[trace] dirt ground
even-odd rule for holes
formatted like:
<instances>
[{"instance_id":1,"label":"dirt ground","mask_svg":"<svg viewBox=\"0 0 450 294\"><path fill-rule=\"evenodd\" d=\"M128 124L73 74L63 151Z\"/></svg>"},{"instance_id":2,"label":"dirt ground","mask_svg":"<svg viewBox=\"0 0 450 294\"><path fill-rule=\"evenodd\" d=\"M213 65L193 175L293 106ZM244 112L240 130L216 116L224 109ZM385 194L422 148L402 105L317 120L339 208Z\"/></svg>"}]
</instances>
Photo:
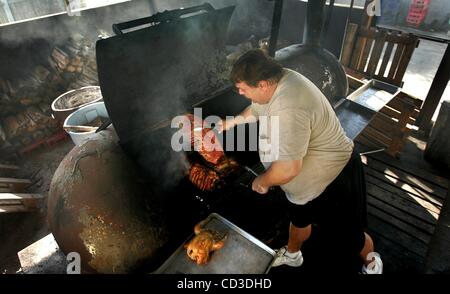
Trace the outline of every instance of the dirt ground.
<instances>
[{"instance_id":1,"label":"dirt ground","mask_svg":"<svg viewBox=\"0 0 450 294\"><path fill-rule=\"evenodd\" d=\"M0 273L8 274L21 273L21 268L17 253L28 246L50 233L46 219L47 215L46 204L44 200L41 210L36 212L0 214ZM52 178L55 171L64 157L74 146L71 140L68 138L50 147L44 147L18 160L19 161L14 163L20 166L20 170L14 173L4 174L0 175L21 178L31 179L32 185L27 188L27 192L32 193L40 193L47 196Z\"/></svg>"}]
</instances>

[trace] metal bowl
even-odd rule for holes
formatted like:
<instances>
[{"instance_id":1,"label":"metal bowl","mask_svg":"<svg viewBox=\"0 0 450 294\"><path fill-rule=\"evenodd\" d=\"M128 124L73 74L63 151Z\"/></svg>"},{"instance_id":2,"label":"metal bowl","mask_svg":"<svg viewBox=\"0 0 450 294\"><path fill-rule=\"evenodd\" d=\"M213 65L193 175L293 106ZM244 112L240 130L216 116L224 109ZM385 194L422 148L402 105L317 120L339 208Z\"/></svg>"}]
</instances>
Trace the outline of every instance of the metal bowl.
<instances>
[{"instance_id":1,"label":"metal bowl","mask_svg":"<svg viewBox=\"0 0 450 294\"><path fill-rule=\"evenodd\" d=\"M73 112L84 106L97 102L102 101L102 94L99 86L87 86L81 88L68 91L59 96L52 102L51 107L53 113L53 117L63 123L68 116Z\"/></svg>"}]
</instances>

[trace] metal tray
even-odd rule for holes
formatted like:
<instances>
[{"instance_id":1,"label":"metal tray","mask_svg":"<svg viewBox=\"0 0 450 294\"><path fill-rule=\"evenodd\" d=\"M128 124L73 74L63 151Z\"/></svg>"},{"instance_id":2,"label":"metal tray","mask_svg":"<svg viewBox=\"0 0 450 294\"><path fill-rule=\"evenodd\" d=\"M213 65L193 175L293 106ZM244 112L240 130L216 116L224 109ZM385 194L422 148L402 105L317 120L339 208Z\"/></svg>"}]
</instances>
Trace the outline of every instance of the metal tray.
<instances>
[{"instance_id":1,"label":"metal tray","mask_svg":"<svg viewBox=\"0 0 450 294\"><path fill-rule=\"evenodd\" d=\"M212 213L207 218L204 227L206 229L211 229L228 235L224 247L217 251L213 252L209 262L205 265L198 265L193 261L188 258L184 244L192 239L193 235L174 252L170 258L157 270L153 273L160 274L263 274L269 271L274 259L276 252L266 245L218 214Z\"/></svg>"},{"instance_id":2,"label":"metal tray","mask_svg":"<svg viewBox=\"0 0 450 294\"><path fill-rule=\"evenodd\" d=\"M394 85L389 84L373 79L354 91L354 92L347 96L347 99L357 103L365 107L377 112L381 109L394 97L402 90Z\"/></svg>"},{"instance_id":3,"label":"metal tray","mask_svg":"<svg viewBox=\"0 0 450 294\"><path fill-rule=\"evenodd\" d=\"M353 140L361 133L374 117L376 113L375 111L361 105L357 103L347 99L343 99L340 104L336 107L335 111L338 118L347 136L348 137Z\"/></svg>"}]
</instances>

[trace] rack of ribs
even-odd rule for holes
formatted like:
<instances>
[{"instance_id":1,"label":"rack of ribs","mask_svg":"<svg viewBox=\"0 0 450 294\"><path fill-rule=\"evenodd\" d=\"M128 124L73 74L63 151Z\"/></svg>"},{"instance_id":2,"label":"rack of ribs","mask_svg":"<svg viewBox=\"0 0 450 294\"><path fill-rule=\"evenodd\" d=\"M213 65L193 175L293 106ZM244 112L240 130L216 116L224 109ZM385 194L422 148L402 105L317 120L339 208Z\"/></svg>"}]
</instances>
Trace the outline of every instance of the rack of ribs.
<instances>
[{"instance_id":1,"label":"rack of ribs","mask_svg":"<svg viewBox=\"0 0 450 294\"><path fill-rule=\"evenodd\" d=\"M219 179L218 173L209 168L198 163L194 163L191 167L189 175L189 180L196 186L200 189L204 191L209 191L213 190Z\"/></svg>"},{"instance_id":2,"label":"rack of ribs","mask_svg":"<svg viewBox=\"0 0 450 294\"><path fill-rule=\"evenodd\" d=\"M201 126L195 126L194 123L195 117L191 114L187 114L188 117L191 123L191 146L195 148L202 157L209 162L213 164L217 164L224 155L223 149L215 134L211 128L203 128L203 121L197 117L197 121L201 122Z\"/></svg>"},{"instance_id":3,"label":"rack of ribs","mask_svg":"<svg viewBox=\"0 0 450 294\"><path fill-rule=\"evenodd\" d=\"M235 160L227 158L226 156L223 156L221 160L217 164L212 167L205 166L199 163L195 163L191 164L189 175L189 179L195 186L204 191L212 191L220 181L225 177L233 172L238 168L238 164Z\"/></svg>"}]
</instances>

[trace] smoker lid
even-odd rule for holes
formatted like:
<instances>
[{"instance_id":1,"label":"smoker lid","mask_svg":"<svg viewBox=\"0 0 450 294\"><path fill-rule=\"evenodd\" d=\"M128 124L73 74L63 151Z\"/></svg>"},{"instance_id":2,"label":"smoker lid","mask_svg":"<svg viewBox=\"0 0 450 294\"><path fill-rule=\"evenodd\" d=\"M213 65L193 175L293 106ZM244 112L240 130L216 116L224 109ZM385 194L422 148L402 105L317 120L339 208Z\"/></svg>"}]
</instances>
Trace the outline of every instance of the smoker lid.
<instances>
[{"instance_id":1,"label":"smoker lid","mask_svg":"<svg viewBox=\"0 0 450 294\"><path fill-rule=\"evenodd\" d=\"M141 135L145 131L160 123L188 110L195 104L209 96L214 92L228 85L225 47L225 43L229 21L234 10L234 6L214 10L188 17L162 22L156 25L97 41L96 46L97 65L100 85L107 110L121 141L127 142Z\"/></svg>"}]
</instances>

